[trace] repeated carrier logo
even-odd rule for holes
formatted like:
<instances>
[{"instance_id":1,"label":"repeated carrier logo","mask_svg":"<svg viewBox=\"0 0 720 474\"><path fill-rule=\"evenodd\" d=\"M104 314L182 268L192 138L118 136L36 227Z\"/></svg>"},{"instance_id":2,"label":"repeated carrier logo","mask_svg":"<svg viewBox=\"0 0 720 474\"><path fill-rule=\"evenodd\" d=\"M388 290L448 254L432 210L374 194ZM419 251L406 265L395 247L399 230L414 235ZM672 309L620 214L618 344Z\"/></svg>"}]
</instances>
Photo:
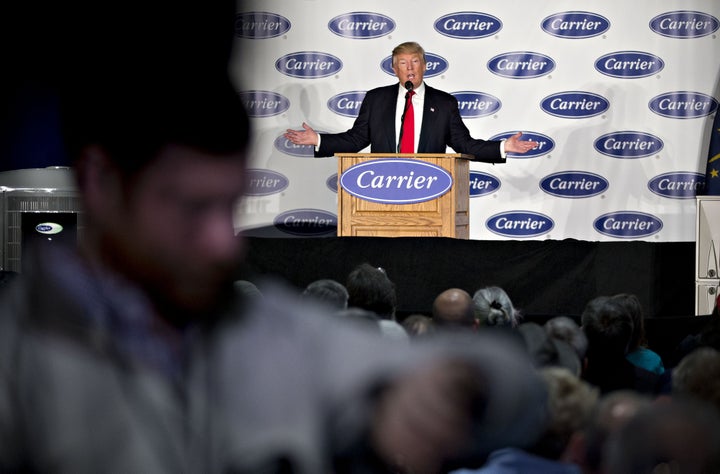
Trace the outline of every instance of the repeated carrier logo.
<instances>
[{"instance_id":1,"label":"repeated carrier logo","mask_svg":"<svg viewBox=\"0 0 720 474\"><path fill-rule=\"evenodd\" d=\"M719 29L720 23L717 18L705 13L694 11L679 10L668 12L658 15L650 20L649 26L652 31L662 36L673 38L684 39L698 38L710 35Z\"/></svg>"},{"instance_id":2,"label":"repeated carrier logo","mask_svg":"<svg viewBox=\"0 0 720 474\"><path fill-rule=\"evenodd\" d=\"M60 223L46 222L44 223L40 223L35 226L35 231L41 234L46 235L54 235L58 234L64 230L63 226Z\"/></svg>"},{"instance_id":3,"label":"repeated carrier logo","mask_svg":"<svg viewBox=\"0 0 720 474\"><path fill-rule=\"evenodd\" d=\"M336 193L338 192L338 175L339 174L335 173L326 179L325 183L327 187L327 188Z\"/></svg>"},{"instance_id":4,"label":"repeated carrier logo","mask_svg":"<svg viewBox=\"0 0 720 474\"><path fill-rule=\"evenodd\" d=\"M604 155L615 158L630 159L641 158L655 155L663 149L664 145L663 140L658 137L648 133L637 131L618 131L603 135L596 139L593 144L595 150Z\"/></svg>"},{"instance_id":5,"label":"repeated carrier logo","mask_svg":"<svg viewBox=\"0 0 720 474\"><path fill-rule=\"evenodd\" d=\"M568 11L559 13L549 16L542 20L541 27L546 33L556 37L570 39L583 39L598 36L606 32L610 27L610 21L606 18L598 14L585 11Z\"/></svg>"},{"instance_id":6,"label":"repeated carrier logo","mask_svg":"<svg viewBox=\"0 0 720 474\"><path fill-rule=\"evenodd\" d=\"M274 141L274 148L285 154L298 157L307 158L314 158L314 147L311 145L296 145L283 136L285 135L279 135ZM316 130L317 133L327 133L326 131Z\"/></svg>"},{"instance_id":7,"label":"repeated carrier logo","mask_svg":"<svg viewBox=\"0 0 720 474\"><path fill-rule=\"evenodd\" d=\"M496 97L482 92L470 91L458 91L450 94L457 99L460 115L464 118L475 118L492 115L501 109L502 105L501 101Z\"/></svg>"},{"instance_id":8,"label":"repeated carrier logo","mask_svg":"<svg viewBox=\"0 0 720 474\"><path fill-rule=\"evenodd\" d=\"M470 171L469 194L470 198L478 197L490 194L500 189L501 183L497 177L489 174L475 171Z\"/></svg>"},{"instance_id":9,"label":"repeated carrier logo","mask_svg":"<svg viewBox=\"0 0 720 474\"><path fill-rule=\"evenodd\" d=\"M289 185L289 179L281 173L267 169L247 169L247 189L245 194L249 196L265 196L279 193L286 189Z\"/></svg>"},{"instance_id":10,"label":"repeated carrier logo","mask_svg":"<svg viewBox=\"0 0 720 474\"><path fill-rule=\"evenodd\" d=\"M633 211L619 211L599 216L593 223L594 229L601 234L613 237L628 239L646 237L654 234L660 231L663 226L663 222L658 218L650 214Z\"/></svg>"},{"instance_id":11,"label":"repeated carrier logo","mask_svg":"<svg viewBox=\"0 0 720 474\"><path fill-rule=\"evenodd\" d=\"M366 94L366 91L348 91L336 95L330 98L327 103L327 107L333 112L339 115L347 117L355 118L358 116L361 104Z\"/></svg>"},{"instance_id":12,"label":"repeated carrier logo","mask_svg":"<svg viewBox=\"0 0 720 474\"><path fill-rule=\"evenodd\" d=\"M239 92L239 96L247 111L249 116L254 118L269 117L282 114L288 110L290 106L290 102L288 98L278 93L269 91L255 90Z\"/></svg>"},{"instance_id":13,"label":"repeated carrier logo","mask_svg":"<svg viewBox=\"0 0 720 474\"><path fill-rule=\"evenodd\" d=\"M477 39L491 36L497 33L502 29L503 25L502 21L496 17L485 13L468 11L447 14L437 19L434 24L434 28L438 33L452 38L461 39Z\"/></svg>"},{"instance_id":14,"label":"repeated carrier logo","mask_svg":"<svg viewBox=\"0 0 720 474\"><path fill-rule=\"evenodd\" d=\"M425 78L434 77L444 73L449 67L448 61L444 58L436 54L425 52L426 60L426 71L424 75ZM388 56L382 60L380 67L386 73L395 77L395 74L392 68L392 56Z\"/></svg>"},{"instance_id":15,"label":"repeated carrier logo","mask_svg":"<svg viewBox=\"0 0 720 474\"><path fill-rule=\"evenodd\" d=\"M718 106L718 102L712 97L703 93L688 91L675 91L662 94L652 98L648 104L649 109L657 114L667 118L680 119L688 119L708 116L715 112Z\"/></svg>"},{"instance_id":16,"label":"repeated carrier logo","mask_svg":"<svg viewBox=\"0 0 720 474\"><path fill-rule=\"evenodd\" d=\"M503 77L515 79L526 79L542 77L549 74L555 69L556 65L555 61L549 56L539 53L523 51L503 53L490 59L487 64L487 68L494 74Z\"/></svg>"},{"instance_id":17,"label":"repeated carrier logo","mask_svg":"<svg viewBox=\"0 0 720 474\"><path fill-rule=\"evenodd\" d=\"M341 37L355 39L368 39L377 38L388 35L395 30L396 24L390 17L378 13L366 12L350 12L332 18L328 23L328 27L331 32Z\"/></svg>"},{"instance_id":18,"label":"repeated carrier logo","mask_svg":"<svg viewBox=\"0 0 720 474\"><path fill-rule=\"evenodd\" d=\"M658 73L664 69L665 64L663 60L659 57L649 53L638 51L619 51L604 55L597 59L595 63L595 69L602 74L612 77L627 79L631 79L648 77Z\"/></svg>"},{"instance_id":19,"label":"repeated carrier logo","mask_svg":"<svg viewBox=\"0 0 720 474\"><path fill-rule=\"evenodd\" d=\"M553 139L546 135L537 132L527 131L522 131L522 140L530 140L536 142L537 147L523 154L508 152L508 157L520 159L525 159L534 158L548 154L555 148L555 143ZM490 137L489 140L500 140L507 139L516 134L516 130L511 132L504 132Z\"/></svg>"},{"instance_id":20,"label":"repeated carrier logo","mask_svg":"<svg viewBox=\"0 0 720 474\"><path fill-rule=\"evenodd\" d=\"M331 234L337 233L337 216L324 210L316 209L295 209L281 213L275 217L273 224L278 230L292 235L307 236L311 236Z\"/></svg>"},{"instance_id":21,"label":"repeated carrier logo","mask_svg":"<svg viewBox=\"0 0 720 474\"><path fill-rule=\"evenodd\" d=\"M585 198L598 195L606 191L609 187L609 183L607 179L599 175L593 173L582 171L565 171L551 174L543 178L540 182L540 188L545 192L556 197L567 198Z\"/></svg>"},{"instance_id":22,"label":"repeated carrier logo","mask_svg":"<svg viewBox=\"0 0 720 474\"><path fill-rule=\"evenodd\" d=\"M588 118L600 115L609 109L609 101L600 95L588 92L578 91L567 91L558 93L545 97L541 102L541 108L547 113L556 117L574 119Z\"/></svg>"},{"instance_id":23,"label":"repeated carrier logo","mask_svg":"<svg viewBox=\"0 0 720 474\"><path fill-rule=\"evenodd\" d=\"M266 12L247 12L237 14L235 18L235 33L237 37L249 39L264 39L273 38L281 36L289 31L291 27L290 21L286 18L278 14Z\"/></svg>"},{"instance_id":24,"label":"repeated carrier logo","mask_svg":"<svg viewBox=\"0 0 720 474\"><path fill-rule=\"evenodd\" d=\"M340 186L348 193L361 199L373 202L392 204L408 204L429 201L445 194L451 189L453 181L451 176L446 170L433 164L415 160L399 159L379 159L361 163L348 168L340 177Z\"/></svg>"},{"instance_id":25,"label":"repeated carrier logo","mask_svg":"<svg viewBox=\"0 0 720 474\"><path fill-rule=\"evenodd\" d=\"M514 238L530 237L534 237L548 233L554 226L553 220L549 217L540 213L529 211L511 211L491 216L486 222L486 227L489 231L502 236Z\"/></svg>"},{"instance_id":26,"label":"repeated carrier logo","mask_svg":"<svg viewBox=\"0 0 720 474\"><path fill-rule=\"evenodd\" d=\"M693 199L704 190L706 182L706 175L695 172L670 172L658 175L649 180L647 186L650 191L660 196L673 199Z\"/></svg>"},{"instance_id":27,"label":"repeated carrier logo","mask_svg":"<svg viewBox=\"0 0 720 474\"><path fill-rule=\"evenodd\" d=\"M337 73L342 69L343 65L342 61L337 57L328 53L309 51L291 53L280 58L275 62L275 66L278 71L288 76L297 78L308 79L320 78L330 76Z\"/></svg>"}]
</instances>

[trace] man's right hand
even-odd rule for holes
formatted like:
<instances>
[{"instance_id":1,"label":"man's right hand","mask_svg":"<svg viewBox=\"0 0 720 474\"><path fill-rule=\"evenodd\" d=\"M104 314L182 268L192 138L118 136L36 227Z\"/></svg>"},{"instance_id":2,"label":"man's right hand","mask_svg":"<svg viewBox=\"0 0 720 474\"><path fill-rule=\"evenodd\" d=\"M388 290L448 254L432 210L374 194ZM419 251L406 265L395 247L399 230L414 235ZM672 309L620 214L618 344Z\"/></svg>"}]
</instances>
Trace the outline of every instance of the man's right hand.
<instances>
[{"instance_id":1,"label":"man's right hand","mask_svg":"<svg viewBox=\"0 0 720 474\"><path fill-rule=\"evenodd\" d=\"M288 140L297 145L308 145L317 146L319 137L317 133L310 126L303 122L302 126L304 130L300 131L296 130L288 129L284 135Z\"/></svg>"}]
</instances>

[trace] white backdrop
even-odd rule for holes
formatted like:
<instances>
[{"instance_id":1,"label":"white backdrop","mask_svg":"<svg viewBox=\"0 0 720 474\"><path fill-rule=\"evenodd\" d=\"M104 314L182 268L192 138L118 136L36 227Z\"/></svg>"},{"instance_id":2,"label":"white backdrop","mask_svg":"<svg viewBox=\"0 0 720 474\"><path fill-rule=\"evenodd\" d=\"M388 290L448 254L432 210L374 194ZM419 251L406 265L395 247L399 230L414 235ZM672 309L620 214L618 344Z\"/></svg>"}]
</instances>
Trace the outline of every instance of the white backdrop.
<instances>
[{"instance_id":1,"label":"white backdrop","mask_svg":"<svg viewBox=\"0 0 720 474\"><path fill-rule=\"evenodd\" d=\"M695 239L695 190L704 180L709 135L718 101L720 77L719 0L594 0L539 2L532 0L505 2L469 0L396 2L373 0L358 2L330 0L261 0L241 2L236 22L236 47L230 68L251 114L255 133L252 145L249 195L240 206L237 230L272 229L283 235L330 235L337 211L336 158L313 158L309 147L293 147L281 137L286 128L299 128L304 120L318 131L339 132L351 127L358 102L366 90L396 81L382 66L396 44L415 40L424 47L435 68L426 73L427 84L457 95L461 101L487 100L494 109L491 114L463 118L474 137L487 139L520 130L545 143L542 149L527 156L510 157L505 165L471 163L471 182L491 184L471 198L470 238L483 240L544 239L691 241ZM607 107L585 117L562 116L565 93L573 101L607 101ZM531 235L500 229L495 223L529 219L546 222L544 233ZM535 76L508 76L507 64L515 60L537 65Z\"/></svg>"}]
</instances>

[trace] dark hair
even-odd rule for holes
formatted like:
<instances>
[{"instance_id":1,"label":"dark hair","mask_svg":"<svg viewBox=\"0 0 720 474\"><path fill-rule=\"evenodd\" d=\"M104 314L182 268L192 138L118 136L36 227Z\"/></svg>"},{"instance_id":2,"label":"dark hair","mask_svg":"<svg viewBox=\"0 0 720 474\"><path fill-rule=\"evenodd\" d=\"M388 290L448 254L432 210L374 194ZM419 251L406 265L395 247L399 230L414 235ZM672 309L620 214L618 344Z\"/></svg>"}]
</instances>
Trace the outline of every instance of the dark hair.
<instances>
[{"instance_id":1,"label":"dark hair","mask_svg":"<svg viewBox=\"0 0 720 474\"><path fill-rule=\"evenodd\" d=\"M346 286L349 295L348 304L351 307L355 307L365 309L373 312L383 319L394 319L395 311L397 303L395 287L394 283L389 279L384 270L373 266L367 263L362 263L350 272L347 279Z\"/></svg>"},{"instance_id":2,"label":"dark hair","mask_svg":"<svg viewBox=\"0 0 720 474\"><path fill-rule=\"evenodd\" d=\"M633 330L631 339L629 345L629 351L633 351L642 346L646 346L647 344L644 325L644 318L642 306L637 296L633 294L622 293L613 296L613 298L625 307L633 322Z\"/></svg>"},{"instance_id":3,"label":"dark hair","mask_svg":"<svg viewBox=\"0 0 720 474\"><path fill-rule=\"evenodd\" d=\"M625 308L619 301L607 296L600 296L590 301L586 306L581 316L582 327L588 339L588 354L606 356L614 359L624 357L627 353L633 330L633 325L631 317Z\"/></svg>"},{"instance_id":4,"label":"dark hair","mask_svg":"<svg viewBox=\"0 0 720 474\"><path fill-rule=\"evenodd\" d=\"M321 279L312 282L306 287L302 294L306 298L325 303L333 309L340 310L347 308L348 302L348 293L343 284L331 279Z\"/></svg>"}]
</instances>

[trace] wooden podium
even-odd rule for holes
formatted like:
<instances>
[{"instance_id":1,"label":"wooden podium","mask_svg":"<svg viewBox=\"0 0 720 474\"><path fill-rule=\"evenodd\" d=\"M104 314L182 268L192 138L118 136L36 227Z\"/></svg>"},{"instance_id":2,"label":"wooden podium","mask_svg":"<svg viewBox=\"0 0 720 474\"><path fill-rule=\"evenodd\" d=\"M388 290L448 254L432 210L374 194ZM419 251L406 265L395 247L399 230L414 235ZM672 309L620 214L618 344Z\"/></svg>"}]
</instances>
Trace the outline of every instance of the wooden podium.
<instances>
[{"instance_id":1,"label":"wooden podium","mask_svg":"<svg viewBox=\"0 0 720 474\"><path fill-rule=\"evenodd\" d=\"M450 237L464 239L469 239L469 156L460 154L420 154L338 153L338 236L429 237ZM349 168L371 161L394 158L404 160L411 159L441 168L451 176L451 186L449 190L438 197L421 202L399 204L376 202L356 196L344 189L340 182L343 175Z\"/></svg>"}]
</instances>

